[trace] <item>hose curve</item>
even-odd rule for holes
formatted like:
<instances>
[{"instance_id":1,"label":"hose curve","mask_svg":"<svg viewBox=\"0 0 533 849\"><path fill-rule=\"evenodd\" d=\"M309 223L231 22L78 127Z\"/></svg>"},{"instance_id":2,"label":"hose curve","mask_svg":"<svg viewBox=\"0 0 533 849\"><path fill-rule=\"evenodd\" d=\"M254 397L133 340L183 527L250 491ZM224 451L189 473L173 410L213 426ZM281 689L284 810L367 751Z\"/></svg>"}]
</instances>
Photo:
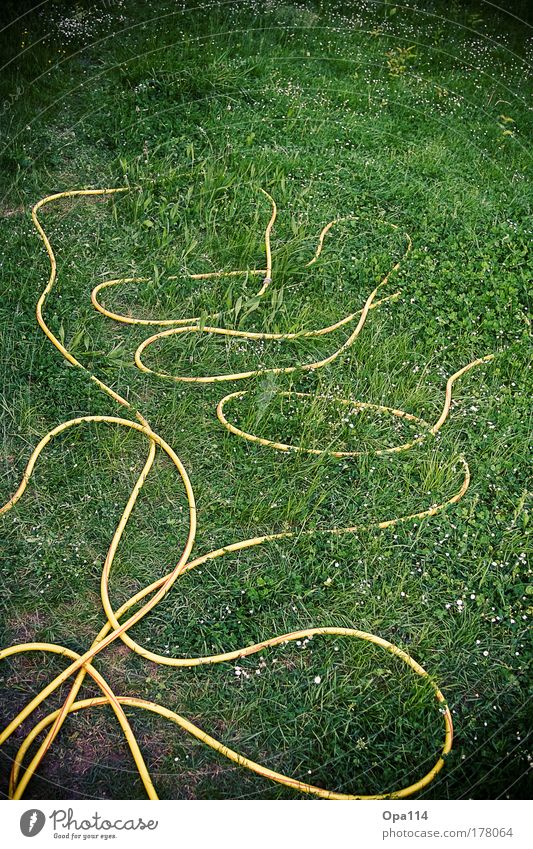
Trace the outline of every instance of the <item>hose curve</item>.
<instances>
[{"instance_id":1,"label":"hose curve","mask_svg":"<svg viewBox=\"0 0 533 849\"><path fill-rule=\"evenodd\" d=\"M196 532L196 508L193 488L185 467L177 454L129 401L88 370L53 333L43 317L44 306L57 278L57 263L51 243L39 219L39 211L48 204L69 198L111 195L129 190L121 187L60 192L41 199L32 209L32 219L48 254L50 269L47 285L37 301L36 320L48 339L70 364L83 370L90 380L137 419L91 414L71 419L50 430L33 450L17 490L0 509L0 516L13 508L25 492L39 457L52 439L79 425L100 424L131 428L148 440L148 455L128 498L107 552L101 576L101 601L107 619L88 650L81 654L59 645L32 641L0 650L0 660L30 651L59 654L71 662L13 718L0 735L0 746L18 729L48 697L69 679L75 678L63 705L37 722L22 741L12 767L9 786L9 798L20 799L70 713L109 704L116 715L149 799L158 798L147 767L123 707L131 707L155 713L171 721L231 761L277 783L324 799L378 799L407 797L427 786L443 767L453 741L453 722L442 692L426 670L401 648L375 635L352 628L333 627L311 628L278 635L248 646L205 657L174 658L152 652L131 638L128 631L153 609L185 572L224 555L299 535L321 533L340 535L368 529L385 529L399 523L432 516L461 499L469 487L470 471L465 457L457 458L464 477L458 490L446 500L415 513L388 518L372 524L267 534L238 541L191 559ZM118 695L92 664L95 657L118 638L137 654L156 663L179 668L226 662L299 639L332 636L363 640L375 644L404 662L415 674L430 681L444 721L444 737L440 755L431 770L412 785L376 795L344 794L318 787L274 771L230 749L185 718L167 708L139 698ZM200 318L145 319L122 315L106 308L99 300L100 293L115 286L144 283L148 278L119 278L98 284L90 294L94 308L108 318L125 324L171 326L145 339L135 353L135 363L141 371L178 382L209 383L242 380L267 373L282 374L320 369L337 359L353 345L364 326L370 310L400 295L399 291L377 299L392 274L401 266L399 259L367 297L363 307L327 327L293 333L260 333L202 324ZM188 530L181 554L170 572L139 591L114 611L109 596L109 579L118 545L158 450L164 452L174 465L181 480L188 505ZM154 342L172 335L202 333L252 340L296 340L301 338L325 336L357 320L355 327L343 343L324 359L292 366L197 377L156 372L145 365L140 355ZM438 432L450 414L453 384L470 369L493 358L492 354L473 361L448 378L442 412L433 425L409 413L389 407L348 399L334 399L339 404L386 413L416 423L424 432L409 442L371 452L379 456L406 451ZM230 434L271 449L346 458L359 456L362 452L310 448L266 439L242 430L228 420L225 406L244 397L248 391L237 391L224 396L217 405L217 419ZM261 298L273 281L270 235L278 213L275 202L267 192L261 190L270 203L271 215L264 234L265 268L240 271L233 270L187 275L193 280L230 276L260 276L263 280L256 296ZM313 265L320 257L327 233L339 222L357 220L356 216L331 220L321 231L315 251L307 266ZM102 697L77 700L87 673L100 688ZM31 748L45 734L30 762L25 764ZM411 252L412 242L407 233L403 259ZM285 392L286 397L310 398L309 393ZM207 317L213 319L223 315L219 312Z\"/></svg>"}]
</instances>

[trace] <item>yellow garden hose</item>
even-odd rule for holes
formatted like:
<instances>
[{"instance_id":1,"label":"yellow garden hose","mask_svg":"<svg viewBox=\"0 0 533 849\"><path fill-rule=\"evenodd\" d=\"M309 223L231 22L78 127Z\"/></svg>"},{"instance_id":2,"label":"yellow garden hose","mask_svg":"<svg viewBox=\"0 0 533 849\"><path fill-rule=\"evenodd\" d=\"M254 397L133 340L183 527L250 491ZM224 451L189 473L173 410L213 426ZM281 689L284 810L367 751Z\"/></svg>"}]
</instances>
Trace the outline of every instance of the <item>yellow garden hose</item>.
<instances>
[{"instance_id":1,"label":"yellow garden hose","mask_svg":"<svg viewBox=\"0 0 533 849\"><path fill-rule=\"evenodd\" d=\"M46 248L50 263L49 280L37 303L37 321L49 340L71 364L83 370L96 385L136 416L137 421L113 416L83 416L64 422L47 433L32 452L17 491L0 510L0 515L11 509L24 493L40 453L55 436L84 423L103 423L130 428L142 434L150 443L146 461L133 487L110 544L102 570L101 597L107 620L88 650L81 655L59 645L39 642L20 644L0 651L0 660L26 651L41 651L62 655L71 663L35 696L0 734L0 746L62 683L75 676L69 693L61 708L44 717L30 730L20 746L11 771L9 797L19 800L70 712L108 704L114 710L149 798L158 797L123 706L147 710L169 719L230 760L262 776L302 792L329 799L377 799L406 797L426 787L441 769L453 743L452 719L443 694L425 670L403 650L380 637L354 629L338 627L310 628L269 638L253 645L206 657L174 658L149 651L131 638L127 631L155 607L182 573L221 556L273 541L300 536L303 531L269 534L235 542L191 560L196 530L196 511L194 494L187 472L176 452L154 430L130 402L86 369L50 330L43 317L43 308L58 276L54 251L37 215L40 209L51 202L71 197L105 195L128 191L122 188L67 191L47 196L34 205L31 218ZM309 637L330 635L352 637L376 644L405 662L417 675L429 680L442 710L445 732L441 753L432 770L412 785L389 792L370 796L337 793L285 776L236 753L179 715L159 705L137 698L116 695L91 661L117 637L140 656L166 666L189 667L240 659L266 648ZM146 282L146 278L122 278L100 283L90 295L95 308L108 317L126 324L173 326L146 339L135 352L135 362L142 371L180 382L208 383L238 380L266 373L288 373L319 369L338 358L355 342L366 321L369 310L400 293L376 300L377 294L400 264L399 260L368 296L362 308L328 327L296 333L257 333L203 325L200 318L148 319L134 318L109 311L98 300L99 292L114 285ZM152 467L158 448L172 460L182 481L189 508L189 529L182 552L173 570L138 592L114 612L109 597L109 579L115 553L140 491ZM158 339L181 333L205 333L251 339L293 339L329 334L359 317L355 328L343 344L325 359L288 367L195 377L171 375L150 370L140 359L144 349ZM493 358L490 354L465 366L448 379L442 414L433 425L400 410L359 401L335 399L340 404L387 413L417 423L425 432L406 444L370 452L379 455L407 450L428 436L437 433L449 415L453 383L466 371ZM365 452L329 451L271 441L239 429L228 421L224 408L228 402L242 398L247 392L233 392L218 402L217 418L228 431L249 441L283 451L297 451L351 458ZM227 276L264 275L257 296L261 297L272 282L272 260L270 236L277 212L274 200L262 190L271 203L271 215L265 233L266 268L247 271L225 271L188 275L192 279L211 279ZM459 490L447 500L416 513L388 518L365 527L383 529L402 522L432 516L461 499L470 484L470 471L463 456L458 458L464 477ZM77 696L87 673L100 688L103 697L78 700ZM315 254L307 265L312 265L320 256L326 234L337 223L355 218L331 220L320 234ZM302 533L346 534L365 529L360 525ZM24 759L43 732L47 732L27 766ZM284 395L308 398L308 393L283 393ZM409 235L404 256L412 249ZM208 318L221 317L221 311ZM131 616L129 612L143 602Z\"/></svg>"}]
</instances>

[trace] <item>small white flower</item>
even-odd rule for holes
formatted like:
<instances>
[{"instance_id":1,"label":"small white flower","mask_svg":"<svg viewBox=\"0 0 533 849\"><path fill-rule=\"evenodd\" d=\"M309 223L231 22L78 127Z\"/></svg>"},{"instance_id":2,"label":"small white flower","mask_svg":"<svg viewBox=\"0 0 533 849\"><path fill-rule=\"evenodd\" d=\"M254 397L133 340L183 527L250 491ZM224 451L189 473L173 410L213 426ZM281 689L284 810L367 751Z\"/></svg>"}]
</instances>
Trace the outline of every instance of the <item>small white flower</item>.
<instances>
[{"instance_id":1,"label":"small white flower","mask_svg":"<svg viewBox=\"0 0 533 849\"><path fill-rule=\"evenodd\" d=\"M314 683L318 685L319 684L321 683L321 676L318 675L314 677Z\"/></svg>"}]
</instances>

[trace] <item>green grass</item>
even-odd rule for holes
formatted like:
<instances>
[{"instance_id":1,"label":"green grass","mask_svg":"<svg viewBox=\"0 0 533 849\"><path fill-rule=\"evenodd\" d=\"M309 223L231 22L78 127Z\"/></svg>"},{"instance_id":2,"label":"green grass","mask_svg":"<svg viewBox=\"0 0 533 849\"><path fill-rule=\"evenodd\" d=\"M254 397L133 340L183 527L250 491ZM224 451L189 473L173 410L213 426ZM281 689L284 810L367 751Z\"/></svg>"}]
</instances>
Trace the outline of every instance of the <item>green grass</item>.
<instances>
[{"instance_id":1,"label":"green grass","mask_svg":"<svg viewBox=\"0 0 533 849\"><path fill-rule=\"evenodd\" d=\"M73 188L132 185L132 192L99 203L85 198L52 206L41 215L58 256L59 278L46 310L51 327L86 366L127 396L180 455L191 477L198 504L197 554L256 534L378 522L444 501L460 486L459 454L469 460L473 481L463 501L432 519L344 536L304 535L224 557L187 574L131 635L154 650L185 656L228 650L303 626L336 625L371 631L407 650L434 675L452 709L457 739L444 769L422 798L527 798L527 630L532 606L526 561L528 396L527 247L531 235L528 133L532 132L525 26L489 5L451 3L270 3L187 4L115 2L97 5L49 3L12 24L2 48L0 82L0 180L2 376L2 504L14 491L32 447L55 424L79 414L123 414L83 373L68 366L35 325L34 306L48 275L47 258L28 217L32 203L48 193ZM364 642L319 638L258 654L237 664L178 670L149 664L116 643L95 664L118 693L153 699L181 713L225 743L279 771L343 792L384 793L419 779L437 759L443 731L431 691L395 659ZM41 639L84 651L103 623L98 584L105 552L147 450L137 434L94 424L70 431L49 446L22 501L2 519L2 645ZM404 250L404 231L413 238L413 251L389 285L402 296L371 311L360 338L346 355L316 373L206 386L186 386L138 372L131 360L147 329L117 325L92 310L89 295L96 282L113 277L148 276L152 282L102 292L104 305L140 316L178 317L224 310L220 323L250 330L291 331L322 327L355 310ZM33 798L144 797L143 790L110 710L101 708L70 717L27 792ZM292 798L295 794L238 768L161 719L129 711L161 798ZM111 584L114 607L176 563L186 534L185 492L169 463L160 456L140 497L116 558ZM402 455L345 460L275 452L225 433L215 418L216 402L231 390L250 392L227 406L229 420L258 435L311 447L356 448L399 444L414 432L407 423L363 413L353 417L330 401L287 402L278 392L292 389L398 407L433 423L441 412L446 377L474 358L495 352L496 360L465 375L455 388L451 416L439 436ZM145 362L175 374L209 374L310 362L334 350L348 334L346 328L320 341L247 343L197 335L175 337L147 349ZM58 659L29 655L1 664L3 726L62 666ZM184 273L264 266L262 236L270 211L259 187L272 193L280 210L272 238L274 262L272 292L256 301L257 279L192 283ZM320 262L305 270L325 222L347 214L361 217L330 232ZM0 789L3 795L19 736L2 749Z\"/></svg>"}]
</instances>

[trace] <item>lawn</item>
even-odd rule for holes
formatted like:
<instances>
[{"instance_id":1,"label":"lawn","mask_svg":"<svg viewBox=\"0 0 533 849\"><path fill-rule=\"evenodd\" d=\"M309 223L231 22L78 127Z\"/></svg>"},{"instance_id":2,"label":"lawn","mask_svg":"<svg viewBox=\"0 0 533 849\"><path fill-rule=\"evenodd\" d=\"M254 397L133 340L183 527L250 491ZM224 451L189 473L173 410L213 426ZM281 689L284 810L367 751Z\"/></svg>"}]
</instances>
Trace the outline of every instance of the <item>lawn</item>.
<instances>
[{"instance_id":1,"label":"lawn","mask_svg":"<svg viewBox=\"0 0 533 849\"><path fill-rule=\"evenodd\" d=\"M319 627L355 628L376 635L410 653L444 693L456 734L444 767L417 798L528 798L528 629L531 612L527 535L530 329L527 292L530 234L531 28L521 21L526 5L447 2L196 2L79 2L7 3L1 14L0 131L1 505L15 492L33 447L53 427L76 416L143 416L180 457L195 489L198 525L193 557L247 538L290 532L288 536L211 560L183 574L156 608L127 632L136 642L163 656L187 658L233 651L288 632ZM228 662L177 669L144 659L116 639L94 662L117 695L144 698L177 712L232 749L278 772L339 793L385 794L418 781L438 760L445 729L433 688L396 657L363 640L315 635ZM109 543L148 453L147 438L114 424L84 424L57 437L43 452L24 497L1 518L1 647L38 640L85 652L106 620L100 597L100 578ZM116 719L107 705L71 713L26 791L27 798L145 798L145 792ZM161 717L128 707L128 716L161 799L309 799L234 764ZM118 549L109 584L114 609L174 567L184 547L189 519L184 489L173 463L159 450ZM32 204L55 191L129 186L124 194L63 199L44 207L40 217L57 257L58 277L44 315L52 331L84 367L129 400L132 410L121 408L53 347L35 323L35 304L49 277L49 260L30 218ZM66 665L64 659L38 651L1 661L1 728ZM138 370L133 358L139 344L165 327L119 324L93 309L90 290L105 279L147 278L103 289L99 300L110 312L147 319L196 318L197 331L157 339L142 355L151 372L195 377L259 371L247 380L187 384ZM323 369L304 368L336 351L354 331L358 318L323 336L257 340L206 333L205 326L281 334L322 329L361 309L373 289L401 258L379 299L398 293L372 309L354 343ZM441 415L447 378L466 364L495 354L454 383L450 415L439 431L403 453L373 453L412 440L419 423L370 409L343 405L339 397L402 410L433 424ZM0 793L6 797L12 760L35 720L60 707L70 688L65 684L0 749ZM223 408L232 425L264 439L314 449L364 453L351 457L276 449L229 434L216 418L217 403L231 392L247 392ZM190 274L266 268L264 238L272 207L263 190L273 197L279 211L272 230L272 284L258 298L261 276L249 274L191 279ZM377 523L427 510L452 498L463 482L462 456L469 462L472 483L462 499L432 516L379 529ZM311 261L323 226L338 217L315 264ZM79 697L100 694L88 679ZM327 529L355 527L352 533L330 534Z\"/></svg>"}]
</instances>

